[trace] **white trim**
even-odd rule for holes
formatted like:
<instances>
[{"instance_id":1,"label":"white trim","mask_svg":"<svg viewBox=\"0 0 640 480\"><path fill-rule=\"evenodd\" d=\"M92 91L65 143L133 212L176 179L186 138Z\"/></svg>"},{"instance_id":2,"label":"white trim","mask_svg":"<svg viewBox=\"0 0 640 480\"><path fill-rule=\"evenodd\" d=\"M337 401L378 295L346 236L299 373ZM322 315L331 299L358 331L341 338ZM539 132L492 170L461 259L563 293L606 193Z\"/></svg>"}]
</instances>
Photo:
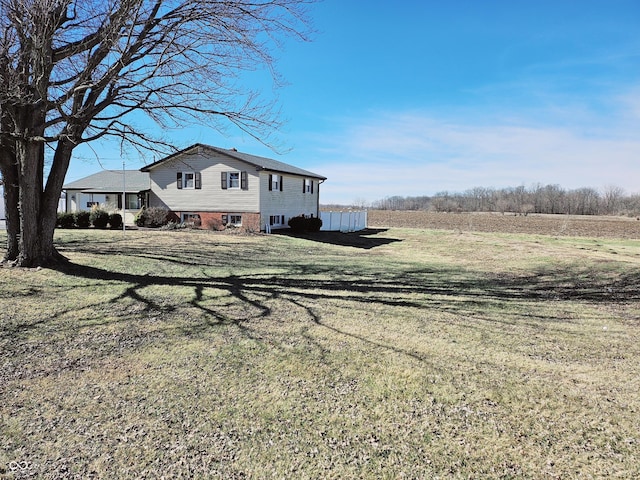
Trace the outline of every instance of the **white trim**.
<instances>
[{"instance_id":1,"label":"white trim","mask_svg":"<svg viewBox=\"0 0 640 480\"><path fill-rule=\"evenodd\" d=\"M230 171L228 172L227 173L227 189L240 189L241 187L241 172L239 171ZM233 175L237 175L237 186L233 186L231 176Z\"/></svg>"},{"instance_id":2,"label":"white trim","mask_svg":"<svg viewBox=\"0 0 640 480\"><path fill-rule=\"evenodd\" d=\"M183 171L181 172L182 176L182 189L195 189L196 179L196 173L193 171ZM187 175L191 175L192 176L191 180L193 185L189 186L187 184Z\"/></svg>"}]
</instances>

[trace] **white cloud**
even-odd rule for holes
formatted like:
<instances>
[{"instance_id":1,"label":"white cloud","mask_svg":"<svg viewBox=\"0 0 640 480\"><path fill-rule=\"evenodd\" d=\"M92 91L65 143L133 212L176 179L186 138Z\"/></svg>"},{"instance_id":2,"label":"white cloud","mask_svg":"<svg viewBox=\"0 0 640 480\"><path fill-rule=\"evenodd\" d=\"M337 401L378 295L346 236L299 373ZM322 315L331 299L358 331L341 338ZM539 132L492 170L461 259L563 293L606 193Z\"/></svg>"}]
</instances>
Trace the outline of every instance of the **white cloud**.
<instances>
[{"instance_id":1,"label":"white cloud","mask_svg":"<svg viewBox=\"0 0 640 480\"><path fill-rule=\"evenodd\" d=\"M564 188L619 186L631 193L640 191L640 141L637 137L640 116L631 109L640 106L630 94L624 98L626 106L613 114L599 116L582 107L575 110L575 122L568 122L569 113L568 107L561 109L561 113L553 109L531 117L518 119L506 114L483 119L475 115L439 116L416 112L385 113L352 120L346 123L343 132L331 139L336 149L323 158L340 159L321 164L316 168L329 178L322 190L322 203L350 203L357 199L375 200L389 196L431 195L444 190L459 192L477 186L500 188L519 185L558 184Z\"/></svg>"}]
</instances>

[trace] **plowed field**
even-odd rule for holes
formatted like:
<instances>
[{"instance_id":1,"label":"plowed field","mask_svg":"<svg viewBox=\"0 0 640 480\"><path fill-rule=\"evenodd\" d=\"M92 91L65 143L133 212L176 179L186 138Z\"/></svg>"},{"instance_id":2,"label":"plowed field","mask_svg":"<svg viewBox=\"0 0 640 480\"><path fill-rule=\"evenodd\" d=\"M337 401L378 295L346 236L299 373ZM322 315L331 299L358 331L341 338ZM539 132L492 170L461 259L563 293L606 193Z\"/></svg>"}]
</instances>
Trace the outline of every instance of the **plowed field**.
<instances>
[{"instance_id":1,"label":"plowed field","mask_svg":"<svg viewBox=\"0 0 640 480\"><path fill-rule=\"evenodd\" d=\"M640 238L640 221L634 218L620 217L553 215L542 215L532 214L525 216L519 216L511 214L476 213L439 213L420 211L398 211L370 210L368 214L368 226L373 228L380 227L397 227L492 232L538 234L545 235L616 238Z\"/></svg>"}]
</instances>

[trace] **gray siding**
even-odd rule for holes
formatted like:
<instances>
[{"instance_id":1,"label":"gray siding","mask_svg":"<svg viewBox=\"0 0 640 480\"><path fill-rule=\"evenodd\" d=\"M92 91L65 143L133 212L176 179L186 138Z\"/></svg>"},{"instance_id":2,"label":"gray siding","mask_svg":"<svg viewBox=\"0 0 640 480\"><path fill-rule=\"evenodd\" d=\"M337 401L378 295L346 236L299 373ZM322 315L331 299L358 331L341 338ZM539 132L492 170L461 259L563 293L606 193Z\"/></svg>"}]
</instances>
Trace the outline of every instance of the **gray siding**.
<instances>
[{"instance_id":1,"label":"gray siding","mask_svg":"<svg viewBox=\"0 0 640 480\"><path fill-rule=\"evenodd\" d=\"M269 191L269 172L260 172L260 197L262 224L262 229L268 223L271 215L285 215L285 225L289 218L301 215L302 214L308 216L318 216L318 205L319 183L318 179L310 179L314 182L313 189L313 193L303 193L303 182L305 177L283 174L283 191Z\"/></svg>"},{"instance_id":2,"label":"gray siding","mask_svg":"<svg viewBox=\"0 0 640 480\"><path fill-rule=\"evenodd\" d=\"M319 179L292 174L286 174L262 170L240 159L232 158L209 149L200 149L198 154L182 154L150 168L151 191L149 197L149 206L166 208L175 212L215 212L238 213L260 213L262 230L268 224L270 215L285 215L285 224L289 218L300 215L318 215ZM221 172L247 172L248 190L240 189L221 189ZM199 172L201 176L201 189L178 189L177 184L177 172ZM269 191L269 174L283 176L283 190ZM303 192L303 184L305 177L313 181L313 193Z\"/></svg>"},{"instance_id":3,"label":"gray siding","mask_svg":"<svg viewBox=\"0 0 640 480\"><path fill-rule=\"evenodd\" d=\"M255 213L259 211L259 176L255 168L242 161L206 151L206 154L182 155L150 170L151 187L150 206L167 208L173 211L181 212L188 211L217 211L250 212ZM221 175L223 171L232 172L247 172L248 190L230 189L222 190L221 185ZM177 184L177 172L201 172L202 189L178 189Z\"/></svg>"}]
</instances>

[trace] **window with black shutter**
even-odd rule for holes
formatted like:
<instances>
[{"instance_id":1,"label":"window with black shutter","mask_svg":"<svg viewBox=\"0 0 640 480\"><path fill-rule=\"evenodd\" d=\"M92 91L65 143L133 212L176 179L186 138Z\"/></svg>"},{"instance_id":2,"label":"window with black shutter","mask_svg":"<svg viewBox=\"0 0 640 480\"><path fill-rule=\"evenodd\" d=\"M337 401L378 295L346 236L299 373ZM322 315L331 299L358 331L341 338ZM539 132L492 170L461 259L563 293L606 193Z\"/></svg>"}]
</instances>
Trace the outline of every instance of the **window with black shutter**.
<instances>
[{"instance_id":1,"label":"window with black shutter","mask_svg":"<svg viewBox=\"0 0 640 480\"><path fill-rule=\"evenodd\" d=\"M310 179L304 179L303 182L303 193L313 193L313 181Z\"/></svg>"}]
</instances>

